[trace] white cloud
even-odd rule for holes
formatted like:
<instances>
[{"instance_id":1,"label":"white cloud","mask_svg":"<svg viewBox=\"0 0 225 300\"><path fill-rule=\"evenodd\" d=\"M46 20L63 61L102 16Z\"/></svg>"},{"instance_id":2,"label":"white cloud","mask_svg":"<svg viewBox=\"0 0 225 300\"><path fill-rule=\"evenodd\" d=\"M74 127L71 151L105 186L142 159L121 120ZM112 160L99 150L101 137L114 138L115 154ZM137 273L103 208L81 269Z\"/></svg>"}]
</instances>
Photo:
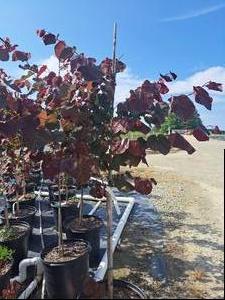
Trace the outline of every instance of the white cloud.
<instances>
[{"instance_id":1,"label":"white cloud","mask_svg":"<svg viewBox=\"0 0 225 300\"><path fill-rule=\"evenodd\" d=\"M51 71L53 71L57 73L58 71L58 58L57 60L56 56L52 55L50 57L44 60L42 60L40 64L43 65L47 65L48 69Z\"/></svg>"},{"instance_id":2,"label":"white cloud","mask_svg":"<svg viewBox=\"0 0 225 300\"><path fill-rule=\"evenodd\" d=\"M144 80L132 73L130 69L128 68L123 72L118 74L117 77L117 83L115 97L115 104L125 101L126 98L129 97L129 91L132 89L136 89Z\"/></svg>"},{"instance_id":3,"label":"white cloud","mask_svg":"<svg viewBox=\"0 0 225 300\"><path fill-rule=\"evenodd\" d=\"M207 82L211 80L220 83L222 83L224 88L225 89L225 67L219 66L215 66L209 68L202 71L197 72L189 77L183 80L178 80L168 84L170 91L171 94L176 94L189 93L193 91L193 86L200 85L202 85ZM219 92L210 91L210 94L217 97L218 101L220 101L225 95L225 90L222 92L223 93Z\"/></svg>"},{"instance_id":4,"label":"white cloud","mask_svg":"<svg viewBox=\"0 0 225 300\"><path fill-rule=\"evenodd\" d=\"M202 71L197 72L183 80L178 80L167 84L170 89L170 94L184 94L191 93L193 89L193 85L201 85L211 80L223 84L223 89L225 89L225 67L219 66L214 66ZM199 111L204 124L208 125L209 124L213 125L218 124L221 128L225 128L225 121L224 117L225 113L225 90L222 92L215 92L211 90L209 95L212 95L214 100L214 104L211 112L206 110L205 108L200 105L196 105ZM146 79L138 77L134 74L129 69L122 73L117 76L117 85L115 99L115 104L122 102L129 96L130 89L134 89L138 87ZM169 96L169 93L166 97L166 100ZM153 78L149 79L153 81Z\"/></svg>"},{"instance_id":5,"label":"white cloud","mask_svg":"<svg viewBox=\"0 0 225 300\"><path fill-rule=\"evenodd\" d=\"M171 17L165 18L159 21L163 22L166 22L181 21L190 19L205 15L207 15L216 11L218 11L224 8L225 8L225 4L223 3L216 5L206 8L200 9L202 10L193 11L189 13L183 15Z\"/></svg>"}]
</instances>

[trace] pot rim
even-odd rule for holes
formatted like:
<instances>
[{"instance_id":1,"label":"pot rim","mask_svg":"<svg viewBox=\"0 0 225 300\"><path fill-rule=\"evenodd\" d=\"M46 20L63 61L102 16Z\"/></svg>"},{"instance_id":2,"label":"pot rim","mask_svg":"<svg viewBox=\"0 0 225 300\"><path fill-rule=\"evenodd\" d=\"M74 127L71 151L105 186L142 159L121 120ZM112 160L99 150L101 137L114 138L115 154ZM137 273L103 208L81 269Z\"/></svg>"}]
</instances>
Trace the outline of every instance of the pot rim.
<instances>
[{"instance_id":1,"label":"pot rim","mask_svg":"<svg viewBox=\"0 0 225 300\"><path fill-rule=\"evenodd\" d=\"M25 231L20 235L16 237L13 239L11 239L0 241L0 243L12 242L17 240L23 237L31 230L31 226L26 222L21 221L21 223L20 221L16 222L13 225L11 222L10 227L13 226L22 226L27 230ZM1 226L5 226L5 224L0 224L0 229L1 227Z\"/></svg>"},{"instance_id":2,"label":"pot rim","mask_svg":"<svg viewBox=\"0 0 225 300\"><path fill-rule=\"evenodd\" d=\"M98 220L102 222L101 223L98 227L91 228L93 229L79 230L73 230L72 231L69 227L70 222L74 219L78 219L78 217L75 217L71 216L65 219L65 221L63 223L63 227L68 230L69 229L73 233L83 233L90 232L97 229L101 229L104 225L104 220L99 217L95 215L83 215L83 218L89 218L93 217Z\"/></svg>"},{"instance_id":3,"label":"pot rim","mask_svg":"<svg viewBox=\"0 0 225 300\"><path fill-rule=\"evenodd\" d=\"M71 205L77 206L78 202L74 201L73 202L75 203L70 203L73 201L69 201L69 206L67 201L62 201L61 203L61 207L68 207L73 206ZM58 201L52 201L50 205L51 205L52 208L58 208Z\"/></svg>"},{"instance_id":4,"label":"pot rim","mask_svg":"<svg viewBox=\"0 0 225 300\"><path fill-rule=\"evenodd\" d=\"M80 241L80 242L84 242L86 244L87 248L85 252L77 257L72 259L68 261L60 262L49 262L44 260L44 256L51 250L55 247L58 246L58 243L54 243L42 250L40 256L41 260L44 265L53 266L58 266L72 263L80 258L85 255L91 252L91 247L88 241L80 239L69 239L63 242L65 244L69 243L74 242L74 243Z\"/></svg>"},{"instance_id":5,"label":"pot rim","mask_svg":"<svg viewBox=\"0 0 225 300\"><path fill-rule=\"evenodd\" d=\"M113 281L113 285L118 287L124 287L129 289L136 293L139 297L139 299L147 299L147 298L143 290L135 284L125 280L114 279Z\"/></svg>"},{"instance_id":6,"label":"pot rim","mask_svg":"<svg viewBox=\"0 0 225 300\"><path fill-rule=\"evenodd\" d=\"M34 194L29 198L23 198L23 200L19 200L19 203L25 202L30 200L31 201L36 199L36 195L33 193ZM8 202L16 202L16 199L14 198L10 198L9 197ZM32 194L32 193L28 193L28 194Z\"/></svg>"},{"instance_id":7,"label":"pot rim","mask_svg":"<svg viewBox=\"0 0 225 300\"><path fill-rule=\"evenodd\" d=\"M37 212L37 208L34 206L28 205L26 205L22 207L21 206L20 210L24 210L27 209L33 212L25 216L19 217L15 217L9 219L19 219L27 216L32 214L32 213L36 214ZM4 214L4 212L5 211L1 212L0 217L1 219L5 219ZM8 209L8 210L11 214L12 210L12 209Z\"/></svg>"}]
</instances>

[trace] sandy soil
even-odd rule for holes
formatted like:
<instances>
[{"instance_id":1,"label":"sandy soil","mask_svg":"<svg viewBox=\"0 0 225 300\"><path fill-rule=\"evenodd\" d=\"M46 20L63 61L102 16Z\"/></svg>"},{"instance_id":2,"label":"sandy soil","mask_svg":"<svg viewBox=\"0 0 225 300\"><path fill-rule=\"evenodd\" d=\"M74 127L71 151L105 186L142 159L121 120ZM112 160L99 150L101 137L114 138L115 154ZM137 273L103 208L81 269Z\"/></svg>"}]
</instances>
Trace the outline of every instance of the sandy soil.
<instances>
[{"instance_id":1,"label":"sandy soil","mask_svg":"<svg viewBox=\"0 0 225 300\"><path fill-rule=\"evenodd\" d=\"M224 194L223 190L224 182L224 157L225 141L210 140L209 142L198 142L194 137L186 136L186 139L194 146L197 151L192 155L189 155L182 151L170 154L168 156L156 155L149 155L147 160L151 166L152 165L158 169L164 169L171 170L197 184L202 188L201 192L207 200L203 203L199 202L198 207L202 215L202 208L206 214L203 218L207 217L210 221L214 223L216 227L224 228Z\"/></svg>"},{"instance_id":2,"label":"sandy soil","mask_svg":"<svg viewBox=\"0 0 225 300\"><path fill-rule=\"evenodd\" d=\"M134 174L149 177L155 177L158 183L149 200L149 206L153 203L159 215L159 219L150 217L146 223L146 213L144 216L145 220L134 212L124 233L124 238L120 249L115 256L115 277L132 281L144 289L149 298L171 298L180 299L189 298L222 299L224 295L224 250L223 209L224 205L223 194L223 150L225 146L225 142L213 140L208 142L198 143L193 138L187 137L196 148L196 153L190 156L184 152L177 152L164 156L156 154L148 156L148 161L151 167L140 166L134 170ZM148 210L148 206L144 207L140 202L137 207ZM160 232L153 230L153 226L161 228Z\"/></svg>"}]
</instances>

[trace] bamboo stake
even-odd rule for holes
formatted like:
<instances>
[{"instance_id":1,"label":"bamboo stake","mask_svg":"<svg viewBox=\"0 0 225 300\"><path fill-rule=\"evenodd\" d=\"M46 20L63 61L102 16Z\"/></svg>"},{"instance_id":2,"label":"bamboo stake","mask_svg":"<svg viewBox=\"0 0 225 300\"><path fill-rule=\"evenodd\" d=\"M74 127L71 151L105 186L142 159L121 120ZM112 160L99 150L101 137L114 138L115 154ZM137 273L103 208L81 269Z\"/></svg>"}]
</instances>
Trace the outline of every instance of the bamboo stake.
<instances>
[{"instance_id":1,"label":"bamboo stake","mask_svg":"<svg viewBox=\"0 0 225 300\"><path fill-rule=\"evenodd\" d=\"M113 224L113 213L112 200L109 193L107 193L107 249L108 269L107 275L108 293L108 297L109 299L113 299L113 249L112 240L113 232L112 228ZM115 95L116 75L116 51L117 31L117 25L118 24L114 23L113 42L112 66L112 70L114 89L114 93ZM113 94L112 105L112 118L114 114L114 96ZM109 174L109 182L111 182L112 176L112 172L110 169Z\"/></svg>"},{"instance_id":2,"label":"bamboo stake","mask_svg":"<svg viewBox=\"0 0 225 300\"><path fill-rule=\"evenodd\" d=\"M83 217L83 211L84 201L83 197L84 193L83 186L81 189L80 207L79 208L79 225L81 225Z\"/></svg>"},{"instance_id":3,"label":"bamboo stake","mask_svg":"<svg viewBox=\"0 0 225 300\"><path fill-rule=\"evenodd\" d=\"M59 198L58 205L58 241L60 254L64 255L63 241L62 224L62 220L61 203L61 191L60 178L59 176L58 183L58 189L59 195L58 200Z\"/></svg>"}]
</instances>

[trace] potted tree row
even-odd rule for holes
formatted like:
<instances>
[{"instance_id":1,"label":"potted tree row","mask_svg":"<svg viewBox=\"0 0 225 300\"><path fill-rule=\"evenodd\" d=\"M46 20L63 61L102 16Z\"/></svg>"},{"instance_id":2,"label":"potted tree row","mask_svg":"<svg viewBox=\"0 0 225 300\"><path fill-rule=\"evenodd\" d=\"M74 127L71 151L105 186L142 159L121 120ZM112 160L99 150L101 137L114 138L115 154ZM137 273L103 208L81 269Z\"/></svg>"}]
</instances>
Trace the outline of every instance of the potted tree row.
<instances>
[{"instance_id":1,"label":"potted tree row","mask_svg":"<svg viewBox=\"0 0 225 300\"><path fill-rule=\"evenodd\" d=\"M109 298L113 298L113 280L112 271L113 265L112 246L112 201L109 187L115 187L123 191L135 190L140 193L148 195L156 182L153 178L145 179L138 177L134 178L127 170L123 172L124 167L135 167L142 163L147 164L146 157L146 149L158 150L165 155L169 153L172 146L185 150L191 155L196 150L179 133L173 133L166 135L152 133L152 128L160 127L169 113L173 113L185 121L193 117L196 112L196 108L189 95L182 95L165 98L169 91L167 83L176 79L176 75L172 72L164 75L160 74L160 78L155 81L144 81L142 85L131 91L129 97L115 107L114 99L116 84L116 74L125 70L125 64L118 60L114 54L113 59L107 58L98 64L95 58L86 56L67 44L56 35L42 29L36 32L45 45L54 45L54 53L58 60L58 73L50 71L46 66L37 66L28 62L30 54L16 50L9 40L3 40L3 44L0 50L0 58L8 60L12 51L12 60L26 62L19 67L24 70L26 74L16 81L10 80L6 73L2 71L1 114L0 133L2 137L1 143L8 145L9 140L19 138L21 142L16 147L16 151L23 149L31 161L40 164L44 178L49 179L57 184L58 234L58 244L45 249L41 255L45 272L46 286L48 297L53 298L61 297L66 298L79 297L85 290L85 280L88 276L89 264L89 252L91 257L90 264L94 263L99 250L100 232L103 222L96 216L87 216L83 214L84 200L84 189L91 184L90 194L97 198L107 198L106 210L108 217L107 229L108 233L108 287L107 291ZM68 178L73 178L76 189L81 191L81 198L79 202L79 210L67 219L62 220L62 208L65 194L67 205L69 201L64 181ZM193 87L193 95L197 103L204 105L207 109L211 109L212 100L205 88L221 91L221 85L214 82L209 82L204 85ZM193 135L200 141L209 139L203 125L193 129ZM131 140L129 133L135 131L145 135ZM63 241L63 226L68 237L67 241ZM100 285L93 283L96 291L100 289ZM97 181L90 181L91 177L97 177ZM19 167L20 171L25 169Z\"/></svg>"}]
</instances>

